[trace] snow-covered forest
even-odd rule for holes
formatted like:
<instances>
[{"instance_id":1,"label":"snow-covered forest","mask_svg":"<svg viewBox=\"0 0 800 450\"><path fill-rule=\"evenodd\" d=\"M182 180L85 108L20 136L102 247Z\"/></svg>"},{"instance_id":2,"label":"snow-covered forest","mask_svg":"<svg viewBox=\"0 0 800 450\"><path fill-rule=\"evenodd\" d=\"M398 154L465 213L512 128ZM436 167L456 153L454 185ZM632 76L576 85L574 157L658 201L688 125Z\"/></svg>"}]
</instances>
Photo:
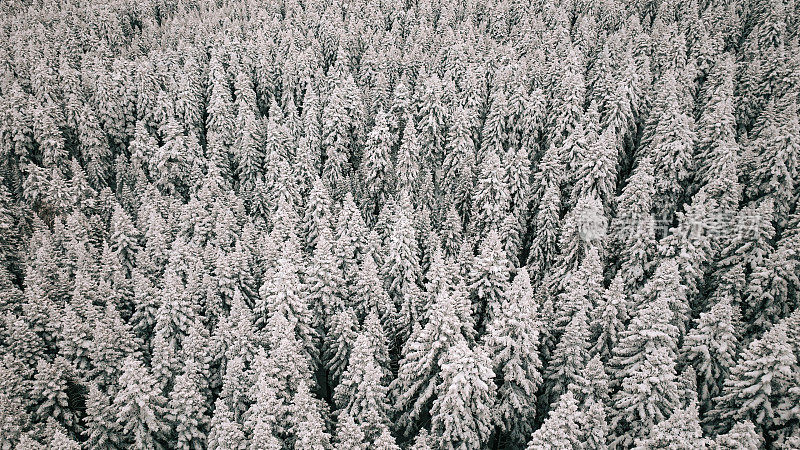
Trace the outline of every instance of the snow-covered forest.
<instances>
[{"instance_id":1,"label":"snow-covered forest","mask_svg":"<svg viewBox=\"0 0 800 450\"><path fill-rule=\"evenodd\" d=\"M800 123L800 0L6 0L0 9L0 449L363 450L800 449Z\"/></svg>"}]
</instances>

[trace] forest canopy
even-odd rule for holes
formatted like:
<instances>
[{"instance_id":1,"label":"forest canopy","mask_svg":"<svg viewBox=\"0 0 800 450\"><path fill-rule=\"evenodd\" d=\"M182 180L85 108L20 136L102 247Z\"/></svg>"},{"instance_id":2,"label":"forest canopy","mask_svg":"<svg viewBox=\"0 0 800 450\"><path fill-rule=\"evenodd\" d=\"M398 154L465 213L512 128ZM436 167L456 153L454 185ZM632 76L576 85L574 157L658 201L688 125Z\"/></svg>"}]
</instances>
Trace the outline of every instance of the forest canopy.
<instances>
[{"instance_id":1,"label":"forest canopy","mask_svg":"<svg viewBox=\"0 0 800 450\"><path fill-rule=\"evenodd\" d=\"M790 0L8 0L0 9L0 450L154 449L219 450L782 449L800 449L800 103L800 1Z\"/></svg>"}]
</instances>

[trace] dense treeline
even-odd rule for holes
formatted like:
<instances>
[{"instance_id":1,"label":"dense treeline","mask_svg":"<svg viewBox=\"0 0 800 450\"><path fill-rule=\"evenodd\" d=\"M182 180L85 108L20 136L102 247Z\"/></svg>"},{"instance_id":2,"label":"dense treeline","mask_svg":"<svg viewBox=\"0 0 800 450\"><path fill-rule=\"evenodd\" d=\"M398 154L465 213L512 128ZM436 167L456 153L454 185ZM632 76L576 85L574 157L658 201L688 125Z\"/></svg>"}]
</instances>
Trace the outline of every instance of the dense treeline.
<instances>
[{"instance_id":1,"label":"dense treeline","mask_svg":"<svg viewBox=\"0 0 800 450\"><path fill-rule=\"evenodd\" d=\"M358 0L15 0L0 7L0 449L416 449L800 449L800 247L799 174L800 3L793 0L533 0L422 0L414 1Z\"/></svg>"}]
</instances>

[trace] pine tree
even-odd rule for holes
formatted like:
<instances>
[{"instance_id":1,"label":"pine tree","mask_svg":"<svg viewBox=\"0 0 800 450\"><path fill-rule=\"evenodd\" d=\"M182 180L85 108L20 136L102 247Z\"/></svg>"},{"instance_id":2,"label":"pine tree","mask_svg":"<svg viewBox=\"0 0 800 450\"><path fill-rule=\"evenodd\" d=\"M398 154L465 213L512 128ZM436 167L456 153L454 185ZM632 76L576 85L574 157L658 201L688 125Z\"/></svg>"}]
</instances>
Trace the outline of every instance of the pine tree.
<instances>
[{"instance_id":1,"label":"pine tree","mask_svg":"<svg viewBox=\"0 0 800 450\"><path fill-rule=\"evenodd\" d=\"M709 442L703 435L700 425L696 405L692 405L685 409L678 409L666 420L654 426L646 439L638 439L634 449L641 450L660 449L691 450L708 448Z\"/></svg>"},{"instance_id":2,"label":"pine tree","mask_svg":"<svg viewBox=\"0 0 800 450\"><path fill-rule=\"evenodd\" d=\"M356 337L358 329L358 322L352 309L347 306L335 312L330 322L330 327L325 336L323 348L324 354L325 366L328 372L328 383L332 386L336 386L347 366L354 341Z\"/></svg>"},{"instance_id":3,"label":"pine tree","mask_svg":"<svg viewBox=\"0 0 800 450\"><path fill-rule=\"evenodd\" d=\"M154 329L155 334L161 334L173 351L179 350L183 340L188 334L189 329L197 314L196 306L192 302L186 290L186 286L171 263L166 269L163 282L164 286L161 293L162 303L156 314L156 321Z\"/></svg>"},{"instance_id":4,"label":"pine tree","mask_svg":"<svg viewBox=\"0 0 800 450\"><path fill-rule=\"evenodd\" d=\"M385 203L390 185L391 167L391 162L390 158L394 137L390 129L390 118L386 112L380 111L375 119L375 124L368 136L363 158L359 168L362 174L366 191L369 201L365 207L365 215L369 218L375 218Z\"/></svg>"},{"instance_id":5,"label":"pine tree","mask_svg":"<svg viewBox=\"0 0 800 450\"><path fill-rule=\"evenodd\" d=\"M607 443L609 433L606 418L605 405L601 402L596 401L590 398L583 406L580 411L579 424L582 435L582 440L585 444L586 448L604 450L608 448Z\"/></svg>"},{"instance_id":6,"label":"pine tree","mask_svg":"<svg viewBox=\"0 0 800 450\"><path fill-rule=\"evenodd\" d=\"M663 104L660 114L656 117L657 123L652 126L652 140L650 144L648 153L652 162L655 178L654 202L657 217L670 220L683 199L687 182L695 166L692 151L696 137L693 130L694 124L692 117L686 114L680 103L679 95L674 73L670 72L665 75L658 95L664 97L660 100ZM649 128L645 128L646 136ZM658 114L654 111L651 115ZM644 136L641 142L645 142Z\"/></svg>"},{"instance_id":7,"label":"pine tree","mask_svg":"<svg viewBox=\"0 0 800 450\"><path fill-rule=\"evenodd\" d=\"M244 424L246 430L251 431L253 438L249 445L252 449L272 446L282 448L282 438L288 434L289 418L289 406L287 402L288 393L277 391L281 387L278 383L279 379L273 376L276 368L272 366L274 360L270 359L265 352L261 351L254 360L253 367L256 374L255 381L250 390L249 395L253 401L245 416Z\"/></svg>"},{"instance_id":8,"label":"pine tree","mask_svg":"<svg viewBox=\"0 0 800 450\"><path fill-rule=\"evenodd\" d=\"M200 374L194 362L188 362L185 367L184 372L176 378L174 386L169 396L167 417L176 436L174 443L174 448L185 450L191 450L201 448L205 445L208 419L206 415L206 399L201 390Z\"/></svg>"},{"instance_id":9,"label":"pine tree","mask_svg":"<svg viewBox=\"0 0 800 450\"><path fill-rule=\"evenodd\" d=\"M595 141L590 144L585 154L579 156L578 165L572 175L575 181L571 195L571 203L575 204L578 199L585 197L597 197L602 203L606 211L609 209L616 186L617 174L617 150L615 144L615 137L612 130L606 129Z\"/></svg>"},{"instance_id":10,"label":"pine tree","mask_svg":"<svg viewBox=\"0 0 800 450\"><path fill-rule=\"evenodd\" d=\"M452 124L450 125L442 169L444 189L453 200L458 211L467 213L471 204L476 175L476 150L469 121L470 112L463 108L457 108L452 115Z\"/></svg>"},{"instance_id":11,"label":"pine tree","mask_svg":"<svg viewBox=\"0 0 800 450\"><path fill-rule=\"evenodd\" d=\"M676 381L675 362L676 343L678 330L672 323L673 314L665 297L658 295L655 300L640 306L614 350L610 365L615 384L623 387L612 399L616 414L611 419L611 428L619 430L614 441L617 445L629 445L638 437L644 437L646 432L654 425L669 417L678 404L678 394Z\"/></svg>"},{"instance_id":12,"label":"pine tree","mask_svg":"<svg viewBox=\"0 0 800 450\"><path fill-rule=\"evenodd\" d=\"M580 309L572 317L559 341L545 370L544 376L547 395L547 404L555 404L560 395L567 391L568 384L575 382L589 359L588 349L589 345L589 330L587 322L587 314L585 309Z\"/></svg>"},{"instance_id":13,"label":"pine tree","mask_svg":"<svg viewBox=\"0 0 800 450\"><path fill-rule=\"evenodd\" d=\"M138 359L131 357L125 359L119 382L121 389L116 395L113 401L113 406L116 412L117 422L122 428L122 432L126 439L127 443L136 449L159 449L164 447L164 435L170 428L165 421L166 405L167 401L156 389L157 384L154 378Z\"/></svg>"},{"instance_id":14,"label":"pine tree","mask_svg":"<svg viewBox=\"0 0 800 450\"><path fill-rule=\"evenodd\" d=\"M380 277L379 270L372 251L368 251L363 258L357 273L350 302L354 309L359 320L363 321L366 316L372 312L376 313L380 319L384 327L390 328L393 324L395 310L394 305L383 287L383 282Z\"/></svg>"},{"instance_id":15,"label":"pine tree","mask_svg":"<svg viewBox=\"0 0 800 450\"><path fill-rule=\"evenodd\" d=\"M568 386L568 391L573 393L581 405L588 409L591 402L606 406L609 402L609 377L606 371L605 366L598 355L594 355L586 364L584 368L576 378L574 383Z\"/></svg>"},{"instance_id":16,"label":"pine tree","mask_svg":"<svg viewBox=\"0 0 800 450\"><path fill-rule=\"evenodd\" d=\"M351 127L357 124L351 122L350 99L347 98L346 86L344 86L343 80L339 79L335 83L334 87L322 112L322 143L325 156L322 169L322 177L333 193L334 197L338 197L337 193L344 188L344 178L349 172L349 159L353 137Z\"/></svg>"},{"instance_id":17,"label":"pine tree","mask_svg":"<svg viewBox=\"0 0 800 450\"><path fill-rule=\"evenodd\" d=\"M482 349L471 351L463 339L449 348L441 367L441 383L436 389L436 397L431 408L431 431L434 435L439 447L443 449L479 449L485 445L492 431L495 386L493 382L494 375L490 361Z\"/></svg>"},{"instance_id":18,"label":"pine tree","mask_svg":"<svg viewBox=\"0 0 800 450\"><path fill-rule=\"evenodd\" d=\"M225 70L220 59L219 51L213 51L209 63L209 94L206 129L208 145L211 160L220 171L222 178L229 181L231 170L230 152L234 142L235 114L232 95Z\"/></svg>"},{"instance_id":19,"label":"pine tree","mask_svg":"<svg viewBox=\"0 0 800 450\"><path fill-rule=\"evenodd\" d=\"M125 269L128 276L136 263L136 259L139 248L137 240L139 234L128 215L119 204L115 204L111 222L111 238L112 249L116 257Z\"/></svg>"},{"instance_id":20,"label":"pine tree","mask_svg":"<svg viewBox=\"0 0 800 450\"><path fill-rule=\"evenodd\" d=\"M708 412L707 419L718 429L724 431L729 429L734 423L746 420L752 421L761 435L768 439L774 439L774 433L779 431L784 422L781 413L780 403L796 379L797 360L787 342L785 325L779 324L773 326L762 338L754 341L743 351L738 363L730 369L730 374L725 381L721 394L714 399L714 407Z\"/></svg>"},{"instance_id":21,"label":"pine tree","mask_svg":"<svg viewBox=\"0 0 800 450\"><path fill-rule=\"evenodd\" d=\"M556 300L553 326L558 333L562 333L567 325L578 311L583 310L587 315L586 319L590 320L595 307L601 303L603 291L602 265L597 251L592 247L579 267L566 275L561 281L566 285L564 291L559 294Z\"/></svg>"},{"instance_id":22,"label":"pine tree","mask_svg":"<svg viewBox=\"0 0 800 450\"><path fill-rule=\"evenodd\" d=\"M312 184L312 188L306 201L305 213L303 219L303 224L302 228L304 233L306 246L307 250L313 250L316 246L320 230L324 227L331 227L333 217L331 211L331 200L327 189L321 179L317 177Z\"/></svg>"},{"instance_id":23,"label":"pine tree","mask_svg":"<svg viewBox=\"0 0 800 450\"><path fill-rule=\"evenodd\" d=\"M523 267L517 271L509 292L503 298L503 302L497 310L496 314L488 324L483 340L483 345L492 361L492 367L498 379L497 419L511 441L519 444L524 442L532 431L536 407L536 393L542 382L542 364L538 355L539 335L537 316L537 306L527 271Z\"/></svg>"},{"instance_id":24,"label":"pine tree","mask_svg":"<svg viewBox=\"0 0 800 450\"><path fill-rule=\"evenodd\" d=\"M696 327L688 333L683 344L682 353L689 364L696 370L698 378L698 389L700 405L703 410L707 410L710 405L712 399L719 395L724 381L735 362L734 356L738 348L738 315L728 299L726 298L713 306L710 311L700 314Z\"/></svg>"},{"instance_id":25,"label":"pine tree","mask_svg":"<svg viewBox=\"0 0 800 450\"><path fill-rule=\"evenodd\" d=\"M336 224L336 240L333 249L348 285L353 285L358 268L358 264L362 259L367 247L368 229L351 193L347 192L344 196Z\"/></svg>"},{"instance_id":26,"label":"pine tree","mask_svg":"<svg viewBox=\"0 0 800 450\"><path fill-rule=\"evenodd\" d=\"M263 179L265 159L264 153L261 147L261 139L259 125L253 111L245 109L245 111L240 111L240 115L237 119L238 125L240 132L232 151L236 165L236 172L239 182L239 188L242 193L246 195L252 195L255 189L257 182Z\"/></svg>"},{"instance_id":27,"label":"pine tree","mask_svg":"<svg viewBox=\"0 0 800 450\"><path fill-rule=\"evenodd\" d=\"M93 368L88 375L96 383L100 389L105 389L108 395L113 396L118 388L118 380L122 372L125 359L129 356L133 356L139 353L142 342L129 324L121 318L113 303L108 303L103 314L94 319L92 335L93 339L89 354Z\"/></svg>"},{"instance_id":28,"label":"pine tree","mask_svg":"<svg viewBox=\"0 0 800 450\"><path fill-rule=\"evenodd\" d=\"M559 145L565 137L572 133L582 118L585 99L586 84L584 76L585 66L582 56L577 48L570 46L567 51L562 74L558 79L554 91L554 97L550 108L548 141L553 145Z\"/></svg>"},{"instance_id":29,"label":"pine tree","mask_svg":"<svg viewBox=\"0 0 800 450\"><path fill-rule=\"evenodd\" d=\"M242 356L236 355L225 358L224 369L220 366L223 373L219 384L220 389L218 398L225 401L225 407L231 416L231 420L239 424L243 416L247 411L251 402L248 393L253 382L253 378L252 374L245 365L246 363Z\"/></svg>"},{"instance_id":30,"label":"pine tree","mask_svg":"<svg viewBox=\"0 0 800 450\"><path fill-rule=\"evenodd\" d=\"M736 423L728 433L718 435L716 439L716 446L722 450L758 450L763 448L764 440L758 432L753 424L749 419L741 422Z\"/></svg>"},{"instance_id":31,"label":"pine tree","mask_svg":"<svg viewBox=\"0 0 800 450\"><path fill-rule=\"evenodd\" d=\"M674 365L674 358L669 353L668 349L661 347L652 352L645 355L643 360L634 368L629 371L630 375L625 378L622 383L622 389L612 398L615 414L610 421L611 428L617 430L613 446L628 446L637 438L642 438L657 424L663 421L673 413L679 402Z\"/></svg>"},{"instance_id":32,"label":"pine tree","mask_svg":"<svg viewBox=\"0 0 800 450\"><path fill-rule=\"evenodd\" d=\"M754 172L748 189L751 196L767 196L773 200L778 226L784 226L791 208L792 194L795 187L794 181L797 177L797 156L800 152L800 124L798 124L797 110L791 106L797 98L789 93L776 100L772 100L763 113L757 129L753 131L754 138L748 150L754 155Z\"/></svg>"},{"instance_id":33,"label":"pine tree","mask_svg":"<svg viewBox=\"0 0 800 450\"><path fill-rule=\"evenodd\" d=\"M314 311L304 295L304 288L299 279L298 269L290 258L280 257L277 260L278 271L271 276L267 278L259 293L259 300L255 308L256 318L255 325L257 329L263 329L268 332L277 331L268 328L270 323L279 315L286 319L291 326L295 337L301 344L308 363L313 366L317 364L319 359L318 341L319 337L315 325ZM326 280L313 278L314 282ZM323 291L319 289L315 292L319 294Z\"/></svg>"},{"instance_id":34,"label":"pine tree","mask_svg":"<svg viewBox=\"0 0 800 450\"><path fill-rule=\"evenodd\" d=\"M355 340L347 368L342 376L342 381L336 387L334 393L334 401L338 407L337 412L341 421L343 417L355 420L367 442L372 442L378 438L382 430L388 426L390 412L386 397L388 390L385 384L386 375L380 364L379 350L368 334L362 332Z\"/></svg>"},{"instance_id":35,"label":"pine tree","mask_svg":"<svg viewBox=\"0 0 800 450\"><path fill-rule=\"evenodd\" d=\"M626 322L628 318L628 303L624 290L623 279L621 275L617 275L606 290L600 303L594 311L590 325L590 329L594 338L589 341L595 344L592 344L591 353L598 355L605 361L609 359L624 332Z\"/></svg>"},{"instance_id":36,"label":"pine tree","mask_svg":"<svg viewBox=\"0 0 800 450\"><path fill-rule=\"evenodd\" d=\"M391 434L388 428L384 428L382 432L378 438L372 443L372 448L376 450L400 450L400 448L397 444L394 438Z\"/></svg>"},{"instance_id":37,"label":"pine tree","mask_svg":"<svg viewBox=\"0 0 800 450\"><path fill-rule=\"evenodd\" d=\"M528 149L524 147L520 147L515 151L509 152L505 177L505 183L509 191L510 203L509 210L512 211L517 218L524 218L528 212L528 204L530 200L531 182L531 167Z\"/></svg>"},{"instance_id":38,"label":"pine tree","mask_svg":"<svg viewBox=\"0 0 800 450\"><path fill-rule=\"evenodd\" d=\"M399 429L409 435L416 429L416 422L427 414L434 398L436 388L441 382L441 368L450 347L465 339L460 332L462 324L456 310L453 292L440 292L428 311L428 322L423 326L417 326L403 349L403 356L399 363L398 377L389 385L395 404L395 408L399 415L398 423Z\"/></svg>"},{"instance_id":39,"label":"pine tree","mask_svg":"<svg viewBox=\"0 0 800 450\"><path fill-rule=\"evenodd\" d=\"M473 299L473 313L477 320L478 327L482 327L494 317L496 310L500 307L509 288L509 273L510 265L502 246L498 232L491 229L481 244L480 254L475 260L469 275L470 289Z\"/></svg>"},{"instance_id":40,"label":"pine tree","mask_svg":"<svg viewBox=\"0 0 800 450\"><path fill-rule=\"evenodd\" d=\"M324 226L319 231L317 242L305 281L305 289L308 301L314 314L315 321L322 321L321 325L327 328L333 315L343 304L345 282L339 265L333 253L333 237L330 229Z\"/></svg>"},{"instance_id":41,"label":"pine tree","mask_svg":"<svg viewBox=\"0 0 800 450\"><path fill-rule=\"evenodd\" d=\"M577 268L590 249L595 248L601 255L606 234L606 230L608 221L603 210L603 205L597 197L584 197L579 199L574 208L567 213L562 224L559 240L559 248L560 252L557 263L559 273L565 274Z\"/></svg>"},{"instance_id":42,"label":"pine tree","mask_svg":"<svg viewBox=\"0 0 800 450\"><path fill-rule=\"evenodd\" d=\"M472 228L478 237L485 238L492 229L499 230L502 220L509 208L510 196L508 188L504 180L504 173L499 155L491 148L482 157L479 167L479 174L477 180L475 193L471 209L473 216Z\"/></svg>"},{"instance_id":43,"label":"pine tree","mask_svg":"<svg viewBox=\"0 0 800 450\"><path fill-rule=\"evenodd\" d=\"M541 279L551 266L558 252L558 241L560 234L560 217L561 201L558 183L554 182L547 184L535 217L534 234L531 244L528 260L533 279Z\"/></svg>"},{"instance_id":44,"label":"pine tree","mask_svg":"<svg viewBox=\"0 0 800 450\"><path fill-rule=\"evenodd\" d=\"M420 254L414 226L409 217L408 202L404 200L396 210L392 229L388 240L382 272L387 292L392 299L400 316L395 331L402 342L410 335L413 324L417 319L419 311L418 306L419 289L418 282L421 276L420 259Z\"/></svg>"},{"instance_id":45,"label":"pine tree","mask_svg":"<svg viewBox=\"0 0 800 450\"><path fill-rule=\"evenodd\" d=\"M78 137L82 158L85 162L86 169L89 181L95 189L99 190L108 185L112 160L112 153L109 147L108 137L102 129L96 112L93 107L85 103L80 113L81 118L78 129Z\"/></svg>"},{"instance_id":46,"label":"pine tree","mask_svg":"<svg viewBox=\"0 0 800 450\"><path fill-rule=\"evenodd\" d=\"M738 146L735 141L735 126L733 96L733 61L730 55L722 55L718 61L714 73L718 78L707 81L712 86L708 102L704 106L697 124L697 141L695 157L699 164L697 171L696 179L701 183L707 183L719 174L720 168L728 154L738 152Z\"/></svg>"},{"instance_id":47,"label":"pine tree","mask_svg":"<svg viewBox=\"0 0 800 450\"><path fill-rule=\"evenodd\" d=\"M620 272L627 284L628 289L640 286L651 266L656 247L655 225L652 214L654 202L654 185L653 168L648 158L642 158L629 179L628 184L616 200L617 215L612 219L610 232L616 252L620 257Z\"/></svg>"},{"instance_id":48,"label":"pine tree","mask_svg":"<svg viewBox=\"0 0 800 450\"><path fill-rule=\"evenodd\" d=\"M582 448L580 437L580 431L578 423L578 404L571 392L568 392L560 397L558 404L552 411L540 428L533 433L527 447L527 450L554 450L558 449L571 450L576 450Z\"/></svg>"},{"instance_id":49,"label":"pine tree","mask_svg":"<svg viewBox=\"0 0 800 450\"><path fill-rule=\"evenodd\" d=\"M407 122L403 133L402 142L396 156L394 171L395 185L395 191L402 194L412 195L416 190L418 179L420 172L420 162L422 149L413 120L410 117Z\"/></svg>"},{"instance_id":50,"label":"pine tree","mask_svg":"<svg viewBox=\"0 0 800 450\"><path fill-rule=\"evenodd\" d=\"M75 376L72 368L67 360L62 357L56 357L52 362L42 359L38 361L31 385L31 390L30 394L33 408L33 419L42 423L52 418L60 425L74 430L78 427L76 411L70 406L68 392L70 382Z\"/></svg>"},{"instance_id":51,"label":"pine tree","mask_svg":"<svg viewBox=\"0 0 800 450\"><path fill-rule=\"evenodd\" d=\"M365 450L367 447L363 431L361 429L355 422L351 415L343 415L338 418L336 432L336 448L359 450Z\"/></svg>"},{"instance_id":52,"label":"pine tree","mask_svg":"<svg viewBox=\"0 0 800 450\"><path fill-rule=\"evenodd\" d=\"M115 412L112 406L112 399L104 392L99 389L95 383L89 386L88 395L86 401L86 428L83 435L86 436L86 447L92 449L109 449L122 448L122 441L121 428L116 422Z\"/></svg>"},{"instance_id":53,"label":"pine tree","mask_svg":"<svg viewBox=\"0 0 800 450\"><path fill-rule=\"evenodd\" d=\"M246 450L247 448L244 434L241 425L234 421L230 409L220 397L215 403L214 412L211 422L211 426L208 439L208 446L209 450Z\"/></svg>"},{"instance_id":54,"label":"pine tree","mask_svg":"<svg viewBox=\"0 0 800 450\"><path fill-rule=\"evenodd\" d=\"M9 191L5 183L5 177L0 175L0 232L4 237L3 241L0 245L0 269L12 272L17 269L18 259L17 252L21 243L21 236L18 223L20 211L17 205L13 202Z\"/></svg>"},{"instance_id":55,"label":"pine tree","mask_svg":"<svg viewBox=\"0 0 800 450\"><path fill-rule=\"evenodd\" d=\"M292 400L291 411L292 409L292 434L294 438L294 448L297 450L326 450L330 448L330 436L325 432L323 420L320 409L320 406L311 395L309 387L305 380L301 380L297 387L297 391Z\"/></svg>"}]
</instances>

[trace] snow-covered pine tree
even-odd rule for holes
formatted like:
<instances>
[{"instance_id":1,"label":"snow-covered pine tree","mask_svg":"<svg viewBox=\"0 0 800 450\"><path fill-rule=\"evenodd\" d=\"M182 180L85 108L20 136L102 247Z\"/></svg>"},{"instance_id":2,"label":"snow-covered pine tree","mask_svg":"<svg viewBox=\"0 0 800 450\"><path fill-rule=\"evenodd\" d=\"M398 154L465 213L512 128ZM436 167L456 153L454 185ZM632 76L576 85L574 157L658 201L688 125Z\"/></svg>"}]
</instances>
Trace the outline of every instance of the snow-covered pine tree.
<instances>
[{"instance_id":1,"label":"snow-covered pine tree","mask_svg":"<svg viewBox=\"0 0 800 450\"><path fill-rule=\"evenodd\" d=\"M736 423L728 433L718 435L715 441L716 446L721 450L758 450L763 448L764 440L758 432L753 424L749 419Z\"/></svg>"},{"instance_id":2,"label":"snow-covered pine tree","mask_svg":"<svg viewBox=\"0 0 800 450\"><path fill-rule=\"evenodd\" d=\"M690 405L689 407L676 410L668 419L654 426L647 437L636 441L634 448L636 450L664 449L685 450L700 450L708 448L710 443L708 439L704 438L700 424L696 405Z\"/></svg>"},{"instance_id":3,"label":"snow-covered pine tree","mask_svg":"<svg viewBox=\"0 0 800 450\"><path fill-rule=\"evenodd\" d=\"M673 314L665 297L658 295L655 300L640 306L614 350L610 365L613 384L622 388L612 397L614 413L610 419L610 427L615 434L614 445L631 445L636 438L645 437L653 425L667 419L678 406L678 391L676 382L675 359L677 344L678 328L671 323Z\"/></svg>"},{"instance_id":4,"label":"snow-covered pine tree","mask_svg":"<svg viewBox=\"0 0 800 450\"><path fill-rule=\"evenodd\" d=\"M387 292L394 303L399 315L395 330L396 336L402 343L411 333L414 322L418 320L420 293L418 283L422 274L420 266L420 253L414 225L409 216L410 200L405 196L394 212L393 224L387 244L382 271L385 286Z\"/></svg>"},{"instance_id":5,"label":"snow-covered pine tree","mask_svg":"<svg viewBox=\"0 0 800 450\"><path fill-rule=\"evenodd\" d=\"M601 301L594 310L591 319L590 328L593 338L589 340L592 344L590 353L597 355L604 361L608 361L613 351L624 332L625 324L629 317L629 306L624 290L624 284L622 276L618 274L605 291Z\"/></svg>"},{"instance_id":6,"label":"snow-covered pine tree","mask_svg":"<svg viewBox=\"0 0 800 450\"><path fill-rule=\"evenodd\" d=\"M731 368L735 363L735 355L739 346L739 314L731 304L729 298L724 298L713 306L708 312L701 313L696 325L686 336L681 352L687 363L696 369L700 409L704 411L708 409L712 399L718 396Z\"/></svg>"},{"instance_id":7,"label":"snow-covered pine tree","mask_svg":"<svg viewBox=\"0 0 800 450\"><path fill-rule=\"evenodd\" d=\"M385 384L385 371L380 365L380 350L367 333L362 332L355 339L347 368L342 375L342 381L336 386L333 397L337 407L336 413L339 417L355 421L361 431L366 443L374 442L389 424L390 410L387 401L388 389Z\"/></svg>"},{"instance_id":8,"label":"snow-covered pine tree","mask_svg":"<svg viewBox=\"0 0 800 450\"><path fill-rule=\"evenodd\" d=\"M417 422L428 415L435 396L436 388L441 383L441 368L450 347L466 339L461 332L462 322L457 313L453 292L444 291L439 293L428 311L428 322L423 326L416 325L413 333L403 348L403 356L399 363L398 377L390 384L391 395L395 402L395 409L398 414L398 429L408 435L417 429Z\"/></svg>"},{"instance_id":9,"label":"snow-covered pine tree","mask_svg":"<svg viewBox=\"0 0 800 450\"><path fill-rule=\"evenodd\" d=\"M475 192L471 209L473 221L469 226L479 238L484 239L492 229L499 230L503 219L509 208L511 199L508 187L505 182L504 172L500 157L494 149L490 149L481 156Z\"/></svg>"},{"instance_id":10,"label":"snow-covered pine tree","mask_svg":"<svg viewBox=\"0 0 800 450\"><path fill-rule=\"evenodd\" d=\"M169 441L171 447L182 450L190 450L201 448L205 445L208 421L206 406L207 399L202 390L202 378L197 366L192 360L185 365L184 372L177 377L173 388L169 395L167 418L173 431L174 440Z\"/></svg>"},{"instance_id":11,"label":"snow-covered pine tree","mask_svg":"<svg viewBox=\"0 0 800 450\"><path fill-rule=\"evenodd\" d=\"M297 450L327 450L331 448L330 441L330 435L326 432L321 409L321 403L312 397L309 386L305 379L301 379L296 387L296 393L293 398L291 404L293 448Z\"/></svg>"},{"instance_id":12,"label":"snow-covered pine tree","mask_svg":"<svg viewBox=\"0 0 800 450\"><path fill-rule=\"evenodd\" d=\"M491 363L483 349L471 350L465 340L460 340L448 349L441 367L441 382L436 389L436 398L433 402L431 410L431 432L439 448L451 450L458 449L479 449L485 446L492 432L494 400L496 388L493 382L494 374L491 368Z\"/></svg>"},{"instance_id":13,"label":"snow-covered pine tree","mask_svg":"<svg viewBox=\"0 0 800 450\"><path fill-rule=\"evenodd\" d=\"M610 235L615 254L619 255L620 267L619 272L625 281L627 293L640 287L651 267L656 248L655 222L653 217L654 199L654 184L653 167L648 157L640 159L622 192L616 199L616 216L611 220L610 229Z\"/></svg>"},{"instance_id":14,"label":"snow-covered pine tree","mask_svg":"<svg viewBox=\"0 0 800 450\"><path fill-rule=\"evenodd\" d=\"M368 201L365 203L364 210L366 217L373 221L385 203L391 184L391 153L393 144L395 140L390 128L390 117L385 111L381 111L377 115L372 129L368 135L363 157L359 168L361 172Z\"/></svg>"},{"instance_id":15,"label":"snow-covered pine tree","mask_svg":"<svg viewBox=\"0 0 800 450\"><path fill-rule=\"evenodd\" d=\"M737 364L731 368L720 395L714 399L714 407L708 412L707 419L716 429L724 432L732 428L735 423L747 420L752 421L760 435L766 440L771 441L782 435L785 422L781 402L791 387L797 383L797 360L788 343L785 324L777 324L768 330L761 338L754 341L744 350Z\"/></svg>"},{"instance_id":16,"label":"snow-covered pine tree","mask_svg":"<svg viewBox=\"0 0 800 450\"><path fill-rule=\"evenodd\" d=\"M133 357L127 357L124 362L119 382L121 388L114 398L113 407L116 412L117 422L125 439L126 444L137 450L164 448L165 443L164 439L169 430L169 425L166 419L167 399L157 389L156 381L147 368L137 359Z\"/></svg>"},{"instance_id":17,"label":"snow-covered pine tree","mask_svg":"<svg viewBox=\"0 0 800 450\"><path fill-rule=\"evenodd\" d=\"M496 404L497 420L511 442L519 444L524 443L533 429L533 422L536 410L536 394L542 382L542 364L538 354L539 338L539 324L537 318L537 306L527 270L522 268L517 271L512 284L492 319L488 322L483 340L483 346L492 361L492 367L496 376L498 398Z\"/></svg>"},{"instance_id":18,"label":"snow-covered pine tree","mask_svg":"<svg viewBox=\"0 0 800 450\"><path fill-rule=\"evenodd\" d=\"M586 309L582 308L576 311L567 325L553 352L544 373L546 395L543 404L555 404L560 396L567 391L569 384L575 382L577 378L584 368L589 359L589 341L590 337Z\"/></svg>"},{"instance_id":19,"label":"snow-covered pine tree","mask_svg":"<svg viewBox=\"0 0 800 450\"><path fill-rule=\"evenodd\" d=\"M501 243L499 233L492 228L481 243L480 248L480 253L475 259L469 275L469 287L471 292L473 307L473 314L478 328L482 328L493 319L498 308L505 302L505 297L510 286L509 282L510 264Z\"/></svg>"},{"instance_id":20,"label":"snow-covered pine tree","mask_svg":"<svg viewBox=\"0 0 800 450\"><path fill-rule=\"evenodd\" d=\"M558 449L569 450L577 450L582 448L580 429L578 422L578 405L576 399L570 391L560 397L558 404L551 412L540 428L533 433L527 447L527 450L554 450Z\"/></svg>"},{"instance_id":21,"label":"snow-covered pine tree","mask_svg":"<svg viewBox=\"0 0 800 450\"><path fill-rule=\"evenodd\" d=\"M395 158L394 173L395 191L401 194L411 195L416 192L416 188L419 182L418 178L420 173L420 162L422 149L413 119L409 118L404 129L402 137L402 142Z\"/></svg>"}]
</instances>

